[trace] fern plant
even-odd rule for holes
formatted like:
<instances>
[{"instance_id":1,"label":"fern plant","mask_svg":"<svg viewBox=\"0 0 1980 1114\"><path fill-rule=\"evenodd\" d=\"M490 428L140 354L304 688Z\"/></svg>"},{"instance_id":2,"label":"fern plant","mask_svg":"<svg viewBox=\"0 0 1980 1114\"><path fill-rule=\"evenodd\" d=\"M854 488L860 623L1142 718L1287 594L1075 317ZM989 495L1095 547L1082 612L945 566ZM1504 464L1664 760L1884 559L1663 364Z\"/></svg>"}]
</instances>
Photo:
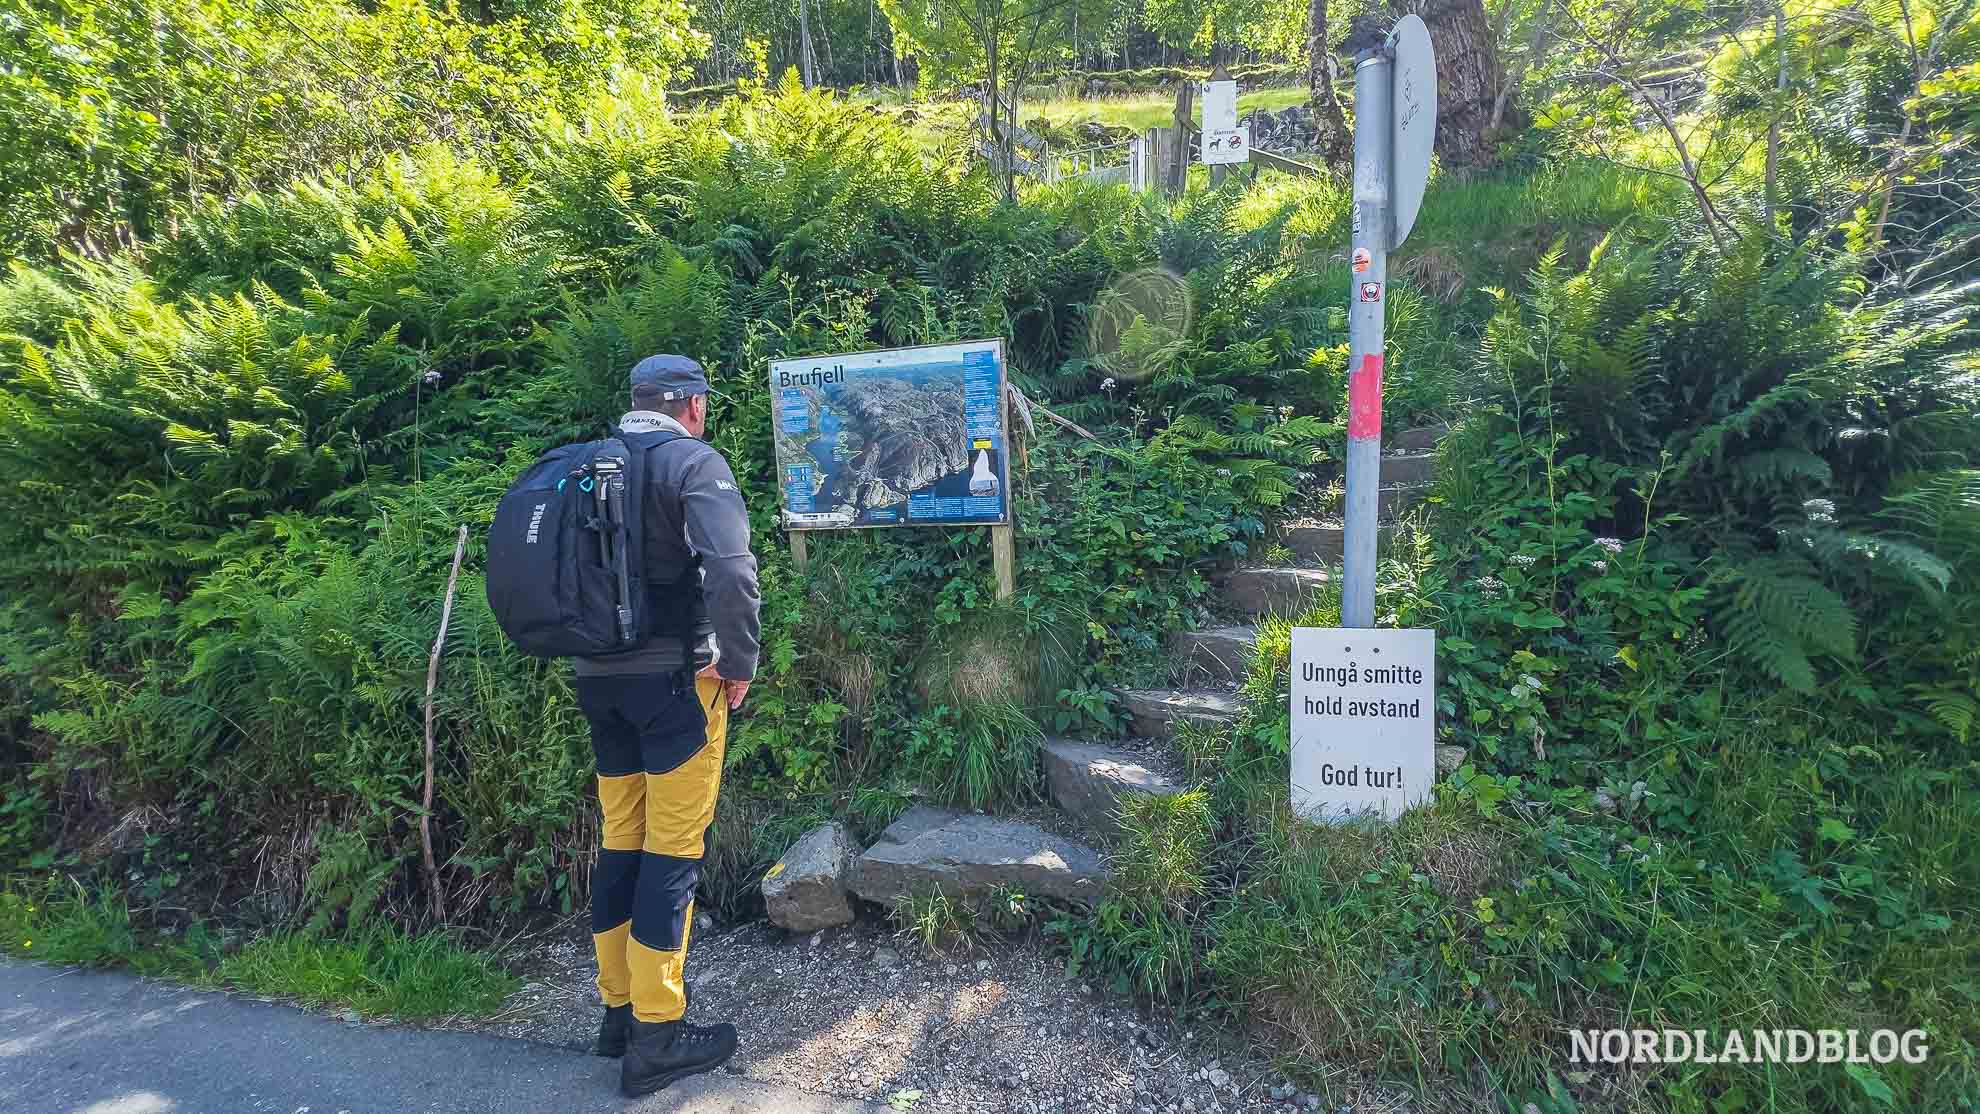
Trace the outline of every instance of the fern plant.
<instances>
[{"instance_id":1,"label":"fern plant","mask_svg":"<svg viewBox=\"0 0 1980 1114\"><path fill-rule=\"evenodd\" d=\"M1901 476L1918 469L1968 465L1980 450L1980 381L1945 370L1968 340L1959 294L1937 290L1886 303L1857 300L1856 260L1809 247L1789 248L1757 231L1722 252L1681 239L1654 245L1606 243L1582 272L1569 273L1558 251L1545 256L1519 298L1503 295L1481 355L1482 367L1501 387L1510 419L1528 437L1562 454L1605 457L1634 468L1645 481L1619 508L1614 530L1627 536L1646 518L1654 476L1656 511L1680 515L1709 563L1713 620L1736 652L1762 672L1800 690L1814 687L1819 660L1854 661L1866 610L1905 593L1936 599L1955 579L1947 557L1878 518Z\"/></svg>"}]
</instances>

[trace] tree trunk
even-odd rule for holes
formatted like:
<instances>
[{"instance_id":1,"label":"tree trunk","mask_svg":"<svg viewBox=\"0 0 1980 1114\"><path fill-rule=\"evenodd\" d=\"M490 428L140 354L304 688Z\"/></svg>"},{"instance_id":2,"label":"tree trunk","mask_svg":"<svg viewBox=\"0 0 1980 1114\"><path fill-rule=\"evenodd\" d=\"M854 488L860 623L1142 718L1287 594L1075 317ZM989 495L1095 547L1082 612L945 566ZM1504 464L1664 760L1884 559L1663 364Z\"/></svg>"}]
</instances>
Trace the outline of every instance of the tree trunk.
<instances>
[{"instance_id":1,"label":"tree trunk","mask_svg":"<svg viewBox=\"0 0 1980 1114\"><path fill-rule=\"evenodd\" d=\"M997 38L992 34L986 43L985 68L986 108L992 149L994 153L993 166L1004 200L1012 202L1016 200L1014 154L1014 138L1002 124L1002 107L999 66L1000 62Z\"/></svg>"},{"instance_id":2,"label":"tree trunk","mask_svg":"<svg viewBox=\"0 0 1980 1114\"><path fill-rule=\"evenodd\" d=\"M822 45L823 53L823 68L819 75L821 82L829 83L833 78L836 68L829 36L828 21L825 20L821 4L819 8L820 21L816 33L816 41ZM818 0L809 0L815 4Z\"/></svg>"},{"instance_id":3,"label":"tree trunk","mask_svg":"<svg viewBox=\"0 0 1980 1114\"><path fill-rule=\"evenodd\" d=\"M1438 118L1435 148L1446 169L1483 169L1497 161L1490 128L1498 92L1505 87L1505 76L1498 57L1482 0L1422 0L1415 4L1392 1L1391 10L1398 17L1413 9L1424 19L1434 48L1438 86ZM1500 105L1500 114L1518 117L1517 109Z\"/></svg>"},{"instance_id":4,"label":"tree trunk","mask_svg":"<svg viewBox=\"0 0 1980 1114\"><path fill-rule=\"evenodd\" d=\"M1789 76L1784 3L1777 2L1774 11L1775 46L1777 67L1776 95L1772 107L1773 115L1768 132L1765 160L1764 195L1764 213L1770 232L1774 226L1777 197L1778 161L1782 122Z\"/></svg>"},{"instance_id":5,"label":"tree trunk","mask_svg":"<svg viewBox=\"0 0 1980 1114\"><path fill-rule=\"evenodd\" d=\"M799 28L799 67L803 86L808 90L816 84L815 64L808 12L809 0L799 0L798 6Z\"/></svg>"},{"instance_id":6,"label":"tree trunk","mask_svg":"<svg viewBox=\"0 0 1980 1114\"><path fill-rule=\"evenodd\" d=\"M1497 132L1505 122L1507 109L1513 104L1511 98L1539 53L1551 27L1551 9L1545 8L1534 15L1527 49L1519 58L1516 65L1507 71L1495 97L1488 127L1490 132ZM1512 0L1506 0L1509 11Z\"/></svg>"},{"instance_id":7,"label":"tree trunk","mask_svg":"<svg viewBox=\"0 0 1980 1114\"><path fill-rule=\"evenodd\" d=\"M1344 174L1351 173L1352 157L1352 140L1345 114L1333 83L1330 55L1330 33L1328 19L1328 0L1308 0L1308 83L1310 103L1314 116L1321 164Z\"/></svg>"}]
</instances>

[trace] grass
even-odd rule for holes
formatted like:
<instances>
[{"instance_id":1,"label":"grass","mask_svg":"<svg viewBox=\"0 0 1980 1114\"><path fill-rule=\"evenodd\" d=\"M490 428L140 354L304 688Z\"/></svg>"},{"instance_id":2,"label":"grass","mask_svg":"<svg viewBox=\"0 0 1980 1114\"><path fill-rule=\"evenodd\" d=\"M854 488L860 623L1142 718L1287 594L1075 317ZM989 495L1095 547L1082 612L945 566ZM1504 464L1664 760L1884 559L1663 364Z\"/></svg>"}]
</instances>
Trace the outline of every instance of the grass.
<instances>
[{"instance_id":1,"label":"grass","mask_svg":"<svg viewBox=\"0 0 1980 1114\"><path fill-rule=\"evenodd\" d=\"M309 1005L350 1007L364 1014L414 1020L461 1014L480 1015L493 1012L520 982L484 954L470 951L443 934L408 936L386 927L371 927L339 938L289 932L258 938L235 950L201 921L171 931L145 932L134 925L125 900L96 893L74 878L16 878L0 884L0 954L54 965L123 968L144 976L169 978L197 985L281 997Z\"/></svg>"},{"instance_id":2,"label":"grass","mask_svg":"<svg viewBox=\"0 0 1980 1114\"><path fill-rule=\"evenodd\" d=\"M1159 90L1132 95L1095 97L1064 97L1025 103L1020 108L1021 119L1045 118L1056 127L1089 122L1138 130L1167 125L1172 121L1176 97L1173 91ZM1254 110L1275 111L1307 101L1307 91L1299 87L1265 88L1241 94L1238 103L1239 117Z\"/></svg>"},{"instance_id":3,"label":"grass","mask_svg":"<svg viewBox=\"0 0 1980 1114\"><path fill-rule=\"evenodd\" d=\"M282 996L315 1006L345 1005L365 1014L419 1020L458 1014L483 1015L494 1012L520 981L498 968L487 955L465 950L443 935L406 936L382 927L347 938L326 940L292 933L260 939L221 961L213 976L221 984L252 992Z\"/></svg>"},{"instance_id":4,"label":"grass","mask_svg":"<svg viewBox=\"0 0 1980 1114\"><path fill-rule=\"evenodd\" d=\"M1530 783L1466 771L1440 785L1436 799L1392 825L1307 825L1292 817L1285 777L1289 623L1264 626L1239 726L1182 740L1195 768L1210 775L1215 817L1139 812L1127 826L1118 881L1093 915L1064 926L1075 962L1113 974L1117 987L1156 1001L1221 1011L1272 1036L1307 1085L1325 1094L1339 1065L1412 1084L1428 1098L1479 1087L1478 1103L1556 1111L1712 1111L1971 1110L1980 1082L1980 944L1968 926L1980 921L1979 768L1968 758L1893 750L1824 700L1743 689L1729 678L1678 678L1690 688L1716 687L1723 711L1705 722L1673 721L1660 730L1689 732L1590 768L1588 786ZM1933 1053L1926 1065L1652 1065L1620 1070L1566 1064L1566 1028L1926 1030ZM1643 776L1658 786L1649 802L1611 814L1593 806L1594 784ZM1409 570L1384 566L1384 598L1412 590ZM1300 619L1305 626L1336 622L1332 599Z\"/></svg>"}]
</instances>

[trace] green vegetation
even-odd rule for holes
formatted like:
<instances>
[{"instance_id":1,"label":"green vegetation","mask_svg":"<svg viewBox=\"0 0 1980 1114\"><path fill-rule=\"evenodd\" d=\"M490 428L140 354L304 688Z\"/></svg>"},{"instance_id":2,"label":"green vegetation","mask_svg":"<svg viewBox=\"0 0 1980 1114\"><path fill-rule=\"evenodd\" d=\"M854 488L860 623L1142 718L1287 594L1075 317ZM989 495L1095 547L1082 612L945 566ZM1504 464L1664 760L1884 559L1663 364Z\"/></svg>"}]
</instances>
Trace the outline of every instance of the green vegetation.
<instances>
[{"instance_id":1,"label":"green vegetation","mask_svg":"<svg viewBox=\"0 0 1980 1114\"><path fill-rule=\"evenodd\" d=\"M1175 108L1175 95L1160 91L1093 97L1078 95L1028 100L1023 109L1026 122L1041 119L1058 128L1089 122L1139 131L1151 127L1172 125ZM1240 116L1255 111L1274 111L1305 102L1307 94L1303 87L1286 86L1253 90L1240 95L1238 103Z\"/></svg>"},{"instance_id":2,"label":"green vegetation","mask_svg":"<svg viewBox=\"0 0 1980 1114\"><path fill-rule=\"evenodd\" d=\"M492 1012L519 983L485 954L462 948L445 934L408 935L380 926L331 940L303 933L276 933L234 947L227 931L196 919L165 934L148 934L134 928L129 908L121 896L89 891L72 878L12 879L0 893L0 953L51 964L128 968L140 974L291 999L308 1005L351 1007L365 1014L416 1020Z\"/></svg>"},{"instance_id":3,"label":"green vegetation","mask_svg":"<svg viewBox=\"0 0 1980 1114\"><path fill-rule=\"evenodd\" d=\"M489 1009L512 983L459 940L581 904L595 838L589 745L562 667L516 656L481 598L479 536L505 483L546 446L598 434L619 411L625 367L652 350L686 351L715 370L713 437L750 491L763 574L765 663L733 736L702 901L726 918L752 914L759 875L809 825L838 817L869 839L916 799L996 810L1037 804L1041 736L1119 732L1112 689L1169 680L1168 637L1216 619L1212 577L1233 562L1283 556L1274 519L1319 511L1341 455L1351 199L1344 181L1267 175L1165 200L1075 180L1004 191L943 122L975 114L946 81L984 75L969 51L924 60L922 100L765 80L808 49L824 82L895 81L894 33L872 6L430 5L0 5L0 186L13 201L0 227L0 502L0 949L56 963L99 963L402 1015ZM1440 742L1467 751L1432 803L1390 827L1303 825L1287 804L1289 627L1267 625L1237 728L1182 733L1193 790L1128 810L1112 889L1092 912L916 898L894 913L904 935L936 949L1047 927L1071 966L1151 1003L1272 1036L1312 1087L1341 1066L1489 1107L1694 1112L1969 1109L1980 1090L1980 765L1980 366L1973 346L1976 9L1965 0L1833 9L1559 1L1469 8L1506 57L1446 162L1388 281L1387 424L1454 421L1430 506L1384 553L1380 621L1439 629ZM1023 570L1016 599L997 601L984 532L901 529L822 539L800 575L776 529L765 364L775 357L1003 335L1019 386L1091 439L1040 419L1012 463ZM1291 78L1307 5L1164 5L1110 11L1034 57L1067 68L1011 112L1052 126L1153 124L1173 102L1142 84L1081 101L1099 71L1248 50ZM1934 1054L1925 1065L1568 1065L1565 1028L1925 1028ZM433 703L438 749L432 828L449 925L432 924L418 858L426 667L456 527L475 534ZM670 110L664 88L689 74L733 92ZM1295 104L1302 90L1261 89L1245 106ZM365 75L337 61L377 48Z\"/></svg>"}]
</instances>

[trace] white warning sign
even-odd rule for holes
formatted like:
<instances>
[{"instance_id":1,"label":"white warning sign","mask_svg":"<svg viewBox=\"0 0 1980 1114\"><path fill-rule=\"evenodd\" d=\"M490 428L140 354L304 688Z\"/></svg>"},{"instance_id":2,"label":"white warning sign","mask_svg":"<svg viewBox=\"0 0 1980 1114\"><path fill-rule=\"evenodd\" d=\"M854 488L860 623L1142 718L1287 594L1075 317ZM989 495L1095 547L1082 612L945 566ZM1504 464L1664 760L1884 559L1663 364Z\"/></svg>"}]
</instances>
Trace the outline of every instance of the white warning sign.
<instances>
[{"instance_id":1,"label":"white warning sign","mask_svg":"<svg viewBox=\"0 0 1980 1114\"><path fill-rule=\"evenodd\" d=\"M1291 797L1294 810L1308 820L1332 821L1369 813L1389 820L1429 798L1434 782L1435 632L1427 629L1296 628L1292 633L1291 738Z\"/></svg>"},{"instance_id":2,"label":"white warning sign","mask_svg":"<svg viewBox=\"0 0 1980 1114\"><path fill-rule=\"evenodd\" d=\"M1239 126L1237 108L1238 94L1235 80L1214 80L1204 83L1201 128L1202 139L1201 160L1207 165L1241 163L1248 160L1250 147L1250 128Z\"/></svg>"}]
</instances>

